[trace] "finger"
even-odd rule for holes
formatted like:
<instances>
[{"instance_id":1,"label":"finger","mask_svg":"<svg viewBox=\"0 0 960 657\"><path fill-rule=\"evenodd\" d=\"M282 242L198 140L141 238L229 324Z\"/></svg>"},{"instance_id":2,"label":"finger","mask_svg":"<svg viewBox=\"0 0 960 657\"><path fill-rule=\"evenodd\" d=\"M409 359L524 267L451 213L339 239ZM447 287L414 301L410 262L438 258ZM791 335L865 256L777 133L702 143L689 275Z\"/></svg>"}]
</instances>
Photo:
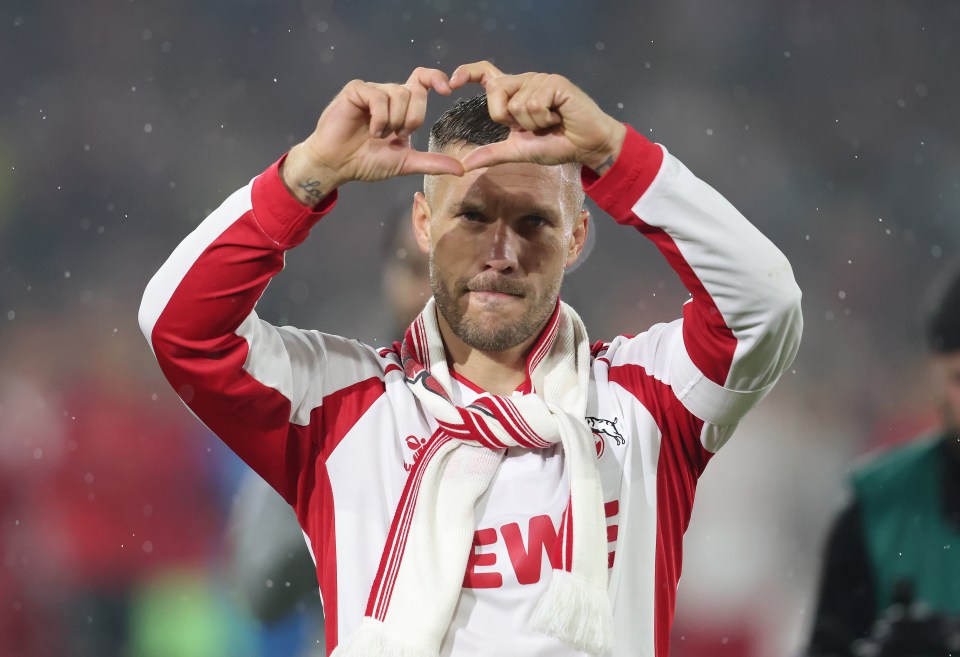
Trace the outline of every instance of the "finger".
<instances>
[{"instance_id":1,"label":"finger","mask_svg":"<svg viewBox=\"0 0 960 657\"><path fill-rule=\"evenodd\" d=\"M517 120L520 126L529 131L535 131L547 129L561 123L561 116L552 108L555 104L555 87L550 82L547 76L538 74L527 80L511 98L508 104L508 110Z\"/></svg>"},{"instance_id":2,"label":"finger","mask_svg":"<svg viewBox=\"0 0 960 657\"><path fill-rule=\"evenodd\" d=\"M509 97L504 89L491 89L487 91L487 100L488 114L493 121L514 128L519 126L516 120L507 109Z\"/></svg>"},{"instance_id":3,"label":"finger","mask_svg":"<svg viewBox=\"0 0 960 657\"><path fill-rule=\"evenodd\" d=\"M516 120L519 127L531 132L536 131L540 127L532 117L528 105L528 98L530 98L531 90L529 83L522 86L511 96L507 106L508 111Z\"/></svg>"},{"instance_id":4,"label":"finger","mask_svg":"<svg viewBox=\"0 0 960 657\"><path fill-rule=\"evenodd\" d=\"M484 85L487 95L488 113L493 121L512 127L518 127L519 124L508 108L509 103L512 97L522 86L525 76L502 76L490 80Z\"/></svg>"},{"instance_id":5,"label":"finger","mask_svg":"<svg viewBox=\"0 0 960 657\"><path fill-rule=\"evenodd\" d=\"M409 89L410 94L402 127L397 133L399 137L407 137L424 123L427 105L428 90L415 81L412 85L409 81L404 86Z\"/></svg>"},{"instance_id":6,"label":"finger","mask_svg":"<svg viewBox=\"0 0 960 657\"><path fill-rule=\"evenodd\" d=\"M454 72L450 79L450 86L455 89L459 88L470 83L479 83L486 87L488 81L504 75L502 71L488 61L481 61L459 66Z\"/></svg>"},{"instance_id":7,"label":"finger","mask_svg":"<svg viewBox=\"0 0 960 657\"><path fill-rule=\"evenodd\" d=\"M410 90L403 86L399 85L390 85L386 90L389 97L389 121L387 125L384 129L380 137L386 137L392 133L397 133L399 136L405 125L411 94Z\"/></svg>"},{"instance_id":8,"label":"finger","mask_svg":"<svg viewBox=\"0 0 960 657\"><path fill-rule=\"evenodd\" d=\"M479 147L469 152L461 161L464 172L509 162L523 162L528 160L517 150L516 145L507 141L503 141Z\"/></svg>"},{"instance_id":9,"label":"finger","mask_svg":"<svg viewBox=\"0 0 960 657\"><path fill-rule=\"evenodd\" d=\"M404 85L411 93L403 126L397 134L402 137L407 137L424 123L426 111L428 92L432 89L443 95L448 95L452 93L446 73L437 69L418 67L412 73Z\"/></svg>"},{"instance_id":10,"label":"finger","mask_svg":"<svg viewBox=\"0 0 960 657\"><path fill-rule=\"evenodd\" d=\"M432 89L443 95L448 95L452 93L451 84L446 74L442 70L419 67L413 71L406 83L407 88L419 87L425 91Z\"/></svg>"},{"instance_id":11,"label":"finger","mask_svg":"<svg viewBox=\"0 0 960 657\"><path fill-rule=\"evenodd\" d=\"M422 125L425 119L427 100L427 92L420 90L416 91L411 91L405 114L401 128L397 131L397 135L404 138L409 136L418 128Z\"/></svg>"},{"instance_id":12,"label":"finger","mask_svg":"<svg viewBox=\"0 0 960 657\"><path fill-rule=\"evenodd\" d=\"M357 87L356 92L361 103L367 110L370 116L368 127L369 133L373 138L380 138L389 121L389 100L386 92L370 84L365 84Z\"/></svg>"},{"instance_id":13,"label":"finger","mask_svg":"<svg viewBox=\"0 0 960 657\"><path fill-rule=\"evenodd\" d=\"M448 174L458 176L463 176L464 168L460 161L455 158L443 154L410 150L400 169L399 175L421 174L436 175Z\"/></svg>"}]
</instances>

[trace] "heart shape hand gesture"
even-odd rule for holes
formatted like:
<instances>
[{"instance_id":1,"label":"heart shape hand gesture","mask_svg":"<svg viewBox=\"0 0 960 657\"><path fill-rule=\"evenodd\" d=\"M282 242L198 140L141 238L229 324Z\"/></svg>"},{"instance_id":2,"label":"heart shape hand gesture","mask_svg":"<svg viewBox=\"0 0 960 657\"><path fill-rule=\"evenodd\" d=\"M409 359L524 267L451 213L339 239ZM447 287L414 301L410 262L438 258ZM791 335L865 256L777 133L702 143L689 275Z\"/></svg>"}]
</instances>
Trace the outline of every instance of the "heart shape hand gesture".
<instances>
[{"instance_id":1,"label":"heart shape hand gesture","mask_svg":"<svg viewBox=\"0 0 960 657\"><path fill-rule=\"evenodd\" d=\"M488 108L492 120L511 127L511 133L505 141L479 147L465 156L462 161L465 171L507 162L530 162L545 165L579 162L595 170L611 165L618 155L626 133L624 125L601 110L589 96L561 75L537 73L506 75L487 61L460 66L453 74L449 83L454 89L471 82L481 84L486 91Z\"/></svg>"},{"instance_id":2,"label":"heart shape hand gesture","mask_svg":"<svg viewBox=\"0 0 960 657\"><path fill-rule=\"evenodd\" d=\"M374 181L411 174L462 175L466 171L507 162L527 162L549 165L578 161L602 174L618 155L626 130L622 124L603 112L589 96L562 76L533 73L506 75L487 61L460 66L450 78L438 69L417 68L404 84L382 84L356 80L349 82L324 110L312 135L291 150L283 165L282 176L289 190L307 205L315 205L330 191L350 181ZM445 96L469 83L479 83L486 91L491 119L512 128L507 140L473 149L460 160L443 153L420 152L412 147L409 136L424 123L428 93L432 90Z\"/></svg>"}]
</instances>

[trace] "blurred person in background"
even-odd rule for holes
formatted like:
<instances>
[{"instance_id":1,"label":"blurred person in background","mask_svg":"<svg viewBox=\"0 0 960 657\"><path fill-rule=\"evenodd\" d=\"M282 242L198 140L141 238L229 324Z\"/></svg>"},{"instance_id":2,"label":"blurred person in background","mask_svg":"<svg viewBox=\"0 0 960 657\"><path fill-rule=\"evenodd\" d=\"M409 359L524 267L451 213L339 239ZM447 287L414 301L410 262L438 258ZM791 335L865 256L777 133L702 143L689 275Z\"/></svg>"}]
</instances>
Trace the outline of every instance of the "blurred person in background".
<instances>
[{"instance_id":1,"label":"blurred person in background","mask_svg":"<svg viewBox=\"0 0 960 657\"><path fill-rule=\"evenodd\" d=\"M954 266L935 289L934 299L924 324L941 426L865 461L851 475L853 499L835 520L826 548L817 609L808 653L813 657L876 655L895 657L939 655L960 649L960 445L960 266Z\"/></svg>"},{"instance_id":2,"label":"blurred person in background","mask_svg":"<svg viewBox=\"0 0 960 657\"><path fill-rule=\"evenodd\" d=\"M140 322L169 380L184 401L294 506L314 553L327 616L327 650L339 654L474 654L496 650L527 654L666 654L685 531L697 478L749 409L763 398L796 354L801 328L798 289L785 257L725 200L664 150L610 116L564 77L538 74L506 75L483 62L458 68L450 81L438 70L417 69L405 85L350 82L322 114L313 135L230 199L181 244L147 287ZM425 192L414 197L414 225L420 249L430 252L433 296L401 342L379 351L337 336L270 326L253 309L266 284L282 267L283 253L304 241L312 225L332 209L338 187L353 180L376 180L414 172L427 174ZM637 228L654 242L693 294L682 319L590 348L582 322L558 297L564 268L578 260L589 220L582 206L584 191L621 223ZM458 104L433 127L430 154L411 150L407 136L422 123L427 90L450 91L480 81L488 94ZM507 552L476 549L501 543Z\"/></svg>"},{"instance_id":3,"label":"blurred person in background","mask_svg":"<svg viewBox=\"0 0 960 657\"><path fill-rule=\"evenodd\" d=\"M228 546L231 577L241 597L241 603L264 627L260 642L270 645L263 652L276 657L283 655L323 654L323 617L314 562L295 514L283 498L255 472L250 471L243 481L231 514ZM405 206L385 223L382 242L383 298L393 320L389 336L400 336L416 317L431 294L428 260L417 244L410 219L410 208Z\"/></svg>"},{"instance_id":4,"label":"blurred person in background","mask_svg":"<svg viewBox=\"0 0 960 657\"><path fill-rule=\"evenodd\" d=\"M4 335L0 381L0 534L5 566L0 573L0 657L148 657L251 656L212 567L226 518L218 473L224 458L237 460L224 449L211 450L198 440L199 428L166 399L160 400L143 382L136 367L141 347L131 344L132 333L116 333L106 342L96 343L98 323L75 312L70 330L96 346L74 361L62 347L63 315L54 313L18 323Z\"/></svg>"}]
</instances>

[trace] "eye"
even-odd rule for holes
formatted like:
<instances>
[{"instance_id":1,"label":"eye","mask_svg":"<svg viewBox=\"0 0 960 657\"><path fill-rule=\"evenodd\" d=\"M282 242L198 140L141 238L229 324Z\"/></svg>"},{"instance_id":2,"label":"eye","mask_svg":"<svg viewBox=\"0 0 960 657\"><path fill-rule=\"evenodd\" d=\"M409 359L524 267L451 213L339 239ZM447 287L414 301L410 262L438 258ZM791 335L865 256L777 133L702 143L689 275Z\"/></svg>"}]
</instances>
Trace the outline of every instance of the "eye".
<instances>
[{"instance_id":1,"label":"eye","mask_svg":"<svg viewBox=\"0 0 960 657\"><path fill-rule=\"evenodd\" d=\"M530 225L536 227L541 227L546 226L550 224L549 220L544 217L537 215L529 215L525 217L525 221Z\"/></svg>"},{"instance_id":2,"label":"eye","mask_svg":"<svg viewBox=\"0 0 960 657\"><path fill-rule=\"evenodd\" d=\"M472 211L468 211L462 212L459 216L467 221L472 222L480 222L484 220L484 216L480 212Z\"/></svg>"}]
</instances>

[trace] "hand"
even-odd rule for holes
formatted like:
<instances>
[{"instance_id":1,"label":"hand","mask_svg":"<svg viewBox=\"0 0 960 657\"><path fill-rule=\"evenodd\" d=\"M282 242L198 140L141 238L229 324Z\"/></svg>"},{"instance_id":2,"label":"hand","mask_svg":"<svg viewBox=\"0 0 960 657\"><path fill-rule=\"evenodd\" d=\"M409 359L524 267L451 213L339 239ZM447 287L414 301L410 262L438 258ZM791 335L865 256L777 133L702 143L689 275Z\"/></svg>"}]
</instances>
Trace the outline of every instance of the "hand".
<instances>
[{"instance_id":1,"label":"hand","mask_svg":"<svg viewBox=\"0 0 960 657\"><path fill-rule=\"evenodd\" d=\"M428 93L431 89L448 96L452 91L446 74L436 69L417 68L404 84L380 84L355 80L347 84L322 113L315 130L306 140L292 149L283 164L282 177L289 190L305 204L314 205L333 189L353 180L373 181L410 174L442 174L463 175L463 167L457 159L442 154L421 152L412 148L409 137L424 121Z\"/></svg>"},{"instance_id":2,"label":"hand","mask_svg":"<svg viewBox=\"0 0 960 657\"><path fill-rule=\"evenodd\" d=\"M458 67L450 78L450 87L456 89L471 82L481 84L486 91L489 112L492 119L512 128L507 140L477 148L465 156L462 161L465 171L506 162L530 162L547 165L578 161L602 175L618 156L626 134L624 125L601 110L589 96L563 76L537 73L506 75L488 62L479 62Z\"/></svg>"}]
</instances>

